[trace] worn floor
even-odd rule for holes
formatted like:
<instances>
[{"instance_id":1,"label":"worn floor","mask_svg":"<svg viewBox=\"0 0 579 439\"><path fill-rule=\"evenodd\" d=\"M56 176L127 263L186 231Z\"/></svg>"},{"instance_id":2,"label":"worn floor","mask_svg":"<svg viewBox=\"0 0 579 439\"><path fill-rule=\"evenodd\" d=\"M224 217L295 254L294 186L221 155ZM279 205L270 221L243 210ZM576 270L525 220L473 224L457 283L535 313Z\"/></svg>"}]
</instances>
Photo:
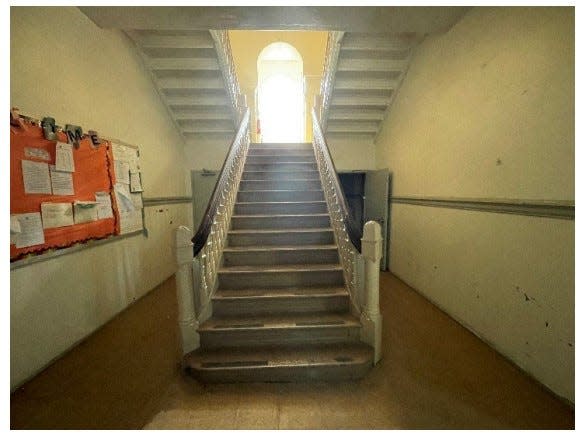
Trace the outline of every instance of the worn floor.
<instances>
[{"instance_id":1,"label":"worn floor","mask_svg":"<svg viewBox=\"0 0 579 439\"><path fill-rule=\"evenodd\" d=\"M574 410L555 398L502 357L394 276L388 273L381 275L381 303L384 319L383 360L361 381L340 383L283 383L204 385L180 374L174 278L164 283L51 366L11 396L11 428L18 429L146 428L151 429L471 429L563 429L574 428Z\"/></svg>"}]
</instances>

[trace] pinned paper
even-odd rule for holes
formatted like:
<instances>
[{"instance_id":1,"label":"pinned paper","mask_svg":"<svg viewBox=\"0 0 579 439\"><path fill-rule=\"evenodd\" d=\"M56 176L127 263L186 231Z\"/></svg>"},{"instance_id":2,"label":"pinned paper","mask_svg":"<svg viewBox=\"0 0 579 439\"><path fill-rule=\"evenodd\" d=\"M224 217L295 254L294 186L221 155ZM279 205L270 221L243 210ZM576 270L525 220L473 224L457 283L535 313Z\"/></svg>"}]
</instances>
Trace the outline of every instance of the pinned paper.
<instances>
[{"instance_id":1,"label":"pinned paper","mask_svg":"<svg viewBox=\"0 0 579 439\"><path fill-rule=\"evenodd\" d=\"M26 194L52 194L51 184L48 164L25 160L22 160L22 169L24 184L24 189Z\"/></svg>"},{"instance_id":2,"label":"pinned paper","mask_svg":"<svg viewBox=\"0 0 579 439\"><path fill-rule=\"evenodd\" d=\"M141 192L143 191L141 183L141 173L139 172L130 172L130 191L133 192Z\"/></svg>"},{"instance_id":3,"label":"pinned paper","mask_svg":"<svg viewBox=\"0 0 579 439\"><path fill-rule=\"evenodd\" d=\"M15 233L14 243L17 249L39 245L45 243L40 212L35 212L33 213L17 214L11 215L11 230L13 221L19 222L20 232Z\"/></svg>"},{"instance_id":4,"label":"pinned paper","mask_svg":"<svg viewBox=\"0 0 579 439\"><path fill-rule=\"evenodd\" d=\"M143 202L141 193L131 193L131 198L133 205L134 208L137 209L143 209Z\"/></svg>"},{"instance_id":5,"label":"pinned paper","mask_svg":"<svg viewBox=\"0 0 579 439\"><path fill-rule=\"evenodd\" d=\"M75 201L74 204L74 223L77 224L95 221L98 220L98 216L97 201Z\"/></svg>"},{"instance_id":6,"label":"pinned paper","mask_svg":"<svg viewBox=\"0 0 579 439\"><path fill-rule=\"evenodd\" d=\"M124 212L131 211L135 210L131 196L128 184L116 183L114 187L115 195L118 208L120 212Z\"/></svg>"},{"instance_id":7,"label":"pinned paper","mask_svg":"<svg viewBox=\"0 0 579 439\"><path fill-rule=\"evenodd\" d=\"M120 233L123 234L129 233L141 230L143 229L142 210L135 210L128 212L120 212Z\"/></svg>"},{"instance_id":8,"label":"pinned paper","mask_svg":"<svg viewBox=\"0 0 579 439\"><path fill-rule=\"evenodd\" d=\"M57 171L55 165L49 165L51 183L52 187L52 193L55 195L74 195L74 189L73 182L72 173L68 172Z\"/></svg>"},{"instance_id":9,"label":"pinned paper","mask_svg":"<svg viewBox=\"0 0 579 439\"><path fill-rule=\"evenodd\" d=\"M20 233L21 233L22 229L21 228L20 223L15 215L11 215L10 220L10 244L15 244L16 242L16 235Z\"/></svg>"},{"instance_id":10,"label":"pinned paper","mask_svg":"<svg viewBox=\"0 0 579 439\"><path fill-rule=\"evenodd\" d=\"M116 180L117 182L126 184L130 184L130 168L128 162L115 160L114 163L114 168Z\"/></svg>"},{"instance_id":11,"label":"pinned paper","mask_svg":"<svg viewBox=\"0 0 579 439\"><path fill-rule=\"evenodd\" d=\"M113 213L111 199L109 192L96 192L95 197L97 205L97 213L98 219L102 219L113 218Z\"/></svg>"},{"instance_id":12,"label":"pinned paper","mask_svg":"<svg viewBox=\"0 0 579 439\"><path fill-rule=\"evenodd\" d=\"M129 168L131 173L135 173L140 171L138 150L137 150L133 148L126 148L125 155L126 160L129 164Z\"/></svg>"},{"instance_id":13,"label":"pinned paper","mask_svg":"<svg viewBox=\"0 0 579 439\"><path fill-rule=\"evenodd\" d=\"M126 153L127 149L125 146L114 143L112 143L113 160L117 161L121 161L125 162L129 160L128 159Z\"/></svg>"},{"instance_id":14,"label":"pinned paper","mask_svg":"<svg viewBox=\"0 0 579 439\"><path fill-rule=\"evenodd\" d=\"M55 166L57 171L69 172L73 172L75 171L73 151L73 146L70 144L59 142L57 142L56 147L56 162Z\"/></svg>"},{"instance_id":15,"label":"pinned paper","mask_svg":"<svg viewBox=\"0 0 579 439\"><path fill-rule=\"evenodd\" d=\"M42 221L42 227L45 229L69 226L74 224L73 211L71 203L41 203Z\"/></svg>"},{"instance_id":16,"label":"pinned paper","mask_svg":"<svg viewBox=\"0 0 579 439\"><path fill-rule=\"evenodd\" d=\"M29 147L25 147L24 150L25 157L30 158L34 158L47 161L50 161L51 159L50 153L40 148Z\"/></svg>"}]
</instances>

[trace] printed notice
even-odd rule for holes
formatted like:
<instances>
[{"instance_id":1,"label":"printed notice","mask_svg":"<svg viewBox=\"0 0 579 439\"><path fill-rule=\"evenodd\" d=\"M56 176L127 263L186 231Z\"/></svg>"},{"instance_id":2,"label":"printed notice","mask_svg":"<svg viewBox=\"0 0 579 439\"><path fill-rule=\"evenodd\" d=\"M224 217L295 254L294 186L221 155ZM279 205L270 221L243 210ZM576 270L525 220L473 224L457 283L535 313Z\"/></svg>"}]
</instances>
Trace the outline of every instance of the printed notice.
<instances>
[{"instance_id":1,"label":"printed notice","mask_svg":"<svg viewBox=\"0 0 579 439\"><path fill-rule=\"evenodd\" d=\"M22 169L24 184L24 189L26 194L52 194L48 164L25 160L22 160Z\"/></svg>"},{"instance_id":2,"label":"printed notice","mask_svg":"<svg viewBox=\"0 0 579 439\"><path fill-rule=\"evenodd\" d=\"M124 212L120 212L120 233L124 234L142 230L143 226L142 215L142 210L134 210L136 211Z\"/></svg>"},{"instance_id":3,"label":"printed notice","mask_svg":"<svg viewBox=\"0 0 579 439\"><path fill-rule=\"evenodd\" d=\"M114 163L114 168L116 180L117 182L126 184L130 184L130 172L129 163L127 162L115 160Z\"/></svg>"},{"instance_id":4,"label":"printed notice","mask_svg":"<svg viewBox=\"0 0 579 439\"><path fill-rule=\"evenodd\" d=\"M15 244L16 242L16 235L22 232L20 224L16 215L11 215L10 220L10 244Z\"/></svg>"},{"instance_id":5,"label":"printed notice","mask_svg":"<svg viewBox=\"0 0 579 439\"><path fill-rule=\"evenodd\" d=\"M47 161L50 161L51 159L50 153L40 148L29 147L25 147L24 149L25 157L30 158L34 158Z\"/></svg>"},{"instance_id":6,"label":"printed notice","mask_svg":"<svg viewBox=\"0 0 579 439\"><path fill-rule=\"evenodd\" d=\"M141 173L139 172L130 172L130 191L133 192L143 192L142 186L141 183Z\"/></svg>"},{"instance_id":7,"label":"printed notice","mask_svg":"<svg viewBox=\"0 0 579 439\"><path fill-rule=\"evenodd\" d=\"M15 214L11 216L11 224L13 217L19 224L20 232L16 233L14 239L15 245L18 249L37 245L44 244L44 235L40 213L36 212L35 213Z\"/></svg>"},{"instance_id":8,"label":"printed notice","mask_svg":"<svg viewBox=\"0 0 579 439\"><path fill-rule=\"evenodd\" d=\"M111 199L110 194L106 192L96 192L95 197L97 205L97 215L98 219L102 219L113 218L113 213Z\"/></svg>"},{"instance_id":9,"label":"printed notice","mask_svg":"<svg viewBox=\"0 0 579 439\"><path fill-rule=\"evenodd\" d=\"M73 152L73 145L60 142L57 142L56 147L56 158L55 165L57 171L70 172L74 172L75 170Z\"/></svg>"},{"instance_id":10,"label":"printed notice","mask_svg":"<svg viewBox=\"0 0 579 439\"><path fill-rule=\"evenodd\" d=\"M71 203L41 203L42 220L43 228L45 229L69 226L74 224L73 211Z\"/></svg>"},{"instance_id":11,"label":"printed notice","mask_svg":"<svg viewBox=\"0 0 579 439\"><path fill-rule=\"evenodd\" d=\"M96 201L78 201L74 203L74 223L78 224L90 222L98 220L98 210Z\"/></svg>"},{"instance_id":12,"label":"printed notice","mask_svg":"<svg viewBox=\"0 0 579 439\"><path fill-rule=\"evenodd\" d=\"M52 193L55 195L74 195L74 189L73 182L72 173L68 172L57 171L55 165L49 165L51 183L52 187Z\"/></svg>"},{"instance_id":13,"label":"printed notice","mask_svg":"<svg viewBox=\"0 0 579 439\"><path fill-rule=\"evenodd\" d=\"M135 173L140 171L139 160L138 150L131 148L127 148L125 154L126 160L129 164L129 168L131 173Z\"/></svg>"}]
</instances>

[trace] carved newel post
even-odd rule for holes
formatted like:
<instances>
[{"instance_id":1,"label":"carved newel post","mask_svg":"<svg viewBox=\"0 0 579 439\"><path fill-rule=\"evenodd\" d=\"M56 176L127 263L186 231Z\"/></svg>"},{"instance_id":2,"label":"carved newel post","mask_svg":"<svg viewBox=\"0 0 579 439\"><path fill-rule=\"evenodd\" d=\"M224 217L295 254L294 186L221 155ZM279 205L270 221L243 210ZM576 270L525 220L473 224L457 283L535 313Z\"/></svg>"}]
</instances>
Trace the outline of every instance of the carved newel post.
<instances>
[{"instance_id":1,"label":"carved newel post","mask_svg":"<svg viewBox=\"0 0 579 439\"><path fill-rule=\"evenodd\" d=\"M184 226L180 226L176 229L175 236L175 250L177 266L176 279L177 293L179 316L179 324L181 336L182 348L184 354L188 353L196 349L200 346L199 334L197 333L198 323L195 313L195 309L193 293L193 278L192 274L193 248L191 240L192 235L190 229Z\"/></svg>"},{"instance_id":2,"label":"carved newel post","mask_svg":"<svg viewBox=\"0 0 579 439\"><path fill-rule=\"evenodd\" d=\"M374 365L382 358L381 340L382 342L382 317L379 306L379 284L380 262L382 255L382 244L381 227L376 221L368 221L364 226L362 240L362 256L364 257L365 275L364 283L365 287L365 305L362 317L362 340L374 347Z\"/></svg>"}]
</instances>

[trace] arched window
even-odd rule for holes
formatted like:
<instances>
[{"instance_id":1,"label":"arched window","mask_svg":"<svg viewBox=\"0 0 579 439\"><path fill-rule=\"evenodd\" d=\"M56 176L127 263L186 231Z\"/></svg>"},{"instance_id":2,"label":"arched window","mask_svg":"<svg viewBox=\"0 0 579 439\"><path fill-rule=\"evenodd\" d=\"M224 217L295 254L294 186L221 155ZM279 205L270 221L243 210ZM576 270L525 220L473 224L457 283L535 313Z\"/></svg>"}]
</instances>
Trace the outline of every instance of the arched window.
<instances>
[{"instance_id":1,"label":"arched window","mask_svg":"<svg viewBox=\"0 0 579 439\"><path fill-rule=\"evenodd\" d=\"M304 81L302 57L294 47L286 43L277 42L269 45L262 50L257 60L258 81L257 104L262 142L304 142L305 120Z\"/></svg>"}]
</instances>

